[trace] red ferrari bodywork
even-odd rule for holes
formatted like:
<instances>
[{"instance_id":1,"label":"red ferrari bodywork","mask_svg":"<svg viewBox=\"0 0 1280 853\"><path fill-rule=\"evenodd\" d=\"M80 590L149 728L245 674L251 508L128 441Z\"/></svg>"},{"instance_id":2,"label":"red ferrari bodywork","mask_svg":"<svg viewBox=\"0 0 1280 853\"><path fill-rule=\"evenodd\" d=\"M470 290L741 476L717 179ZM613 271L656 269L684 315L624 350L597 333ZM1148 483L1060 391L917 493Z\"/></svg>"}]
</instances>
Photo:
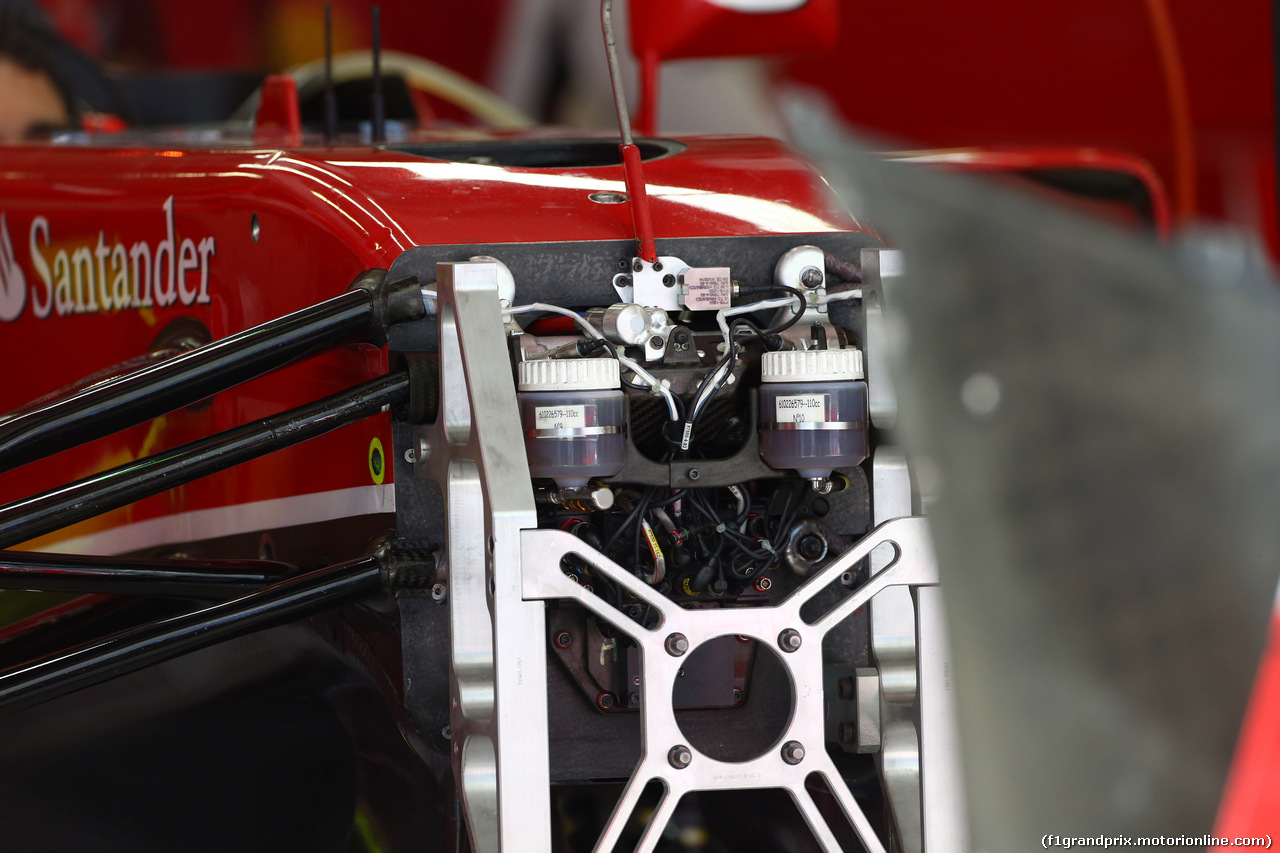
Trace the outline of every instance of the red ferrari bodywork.
<instances>
[{"instance_id":1,"label":"red ferrari bodywork","mask_svg":"<svg viewBox=\"0 0 1280 853\"><path fill-rule=\"evenodd\" d=\"M614 240L632 235L628 206L591 201L591 193L625 190L620 166L524 168L447 161L409 152L365 147L266 149L174 141L167 147L120 144L108 139L103 144L7 148L0 197L6 247L5 318L0 334L9 367L0 390L0 410L9 411L100 371L137 357L180 318L195 320L216 340L336 295L364 269L388 267L401 252L416 245ZM394 510L390 474L373 474L368 460L373 439L391 448L389 419L384 415L70 527L26 546L114 553L263 529L263 515L282 525ZM772 140L722 136L690 140L645 164L653 219L660 238L859 230L812 167ZM19 499L131 460L319 398L385 372L385 354L370 345L354 345L247 383L212 400L0 476L0 502Z\"/></svg>"}]
</instances>

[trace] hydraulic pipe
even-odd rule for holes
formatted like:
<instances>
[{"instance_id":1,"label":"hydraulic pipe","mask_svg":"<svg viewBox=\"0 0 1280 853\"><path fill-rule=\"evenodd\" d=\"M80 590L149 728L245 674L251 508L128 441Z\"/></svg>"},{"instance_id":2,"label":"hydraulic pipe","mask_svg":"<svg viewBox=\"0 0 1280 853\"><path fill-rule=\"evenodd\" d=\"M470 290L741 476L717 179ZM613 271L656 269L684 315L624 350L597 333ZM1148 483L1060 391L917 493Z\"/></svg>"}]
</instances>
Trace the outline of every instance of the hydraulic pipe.
<instances>
[{"instance_id":1,"label":"hydraulic pipe","mask_svg":"<svg viewBox=\"0 0 1280 853\"><path fill-rule=\"evenodd\" d=\"M378 413L383 407L407 400L409 383L407 372L398 372L359 385L316 402L149 456L0 508L0 550L39 536L285 447L291 446Z\"/></svg>"},{"instance_id":2,"label":"hydraulic pipe","mask_svg":"<svg viewBox=\"0 0 1280 853\"><path fill-rule=\"evenodd\" d=\"M383 568L378 558L370 556L307 573L278 583L248 595L192 612L124 631L13 668L0 675L0 713L19 710L232 638L302 618L356 599L380 588Z\"/></svg>"},{"instance_id":3,"label":"hydraulic pipe","mask_svg":"<svg viewBox=\"0 0 1280 853\"><path fill-rule=\"evenodd\" d=\"M253 592L292 574L295 568L285 563L257 560L142 559L5 551L0 551L0 588L7 589L136 595L148 595L200 599L227 599Z\"/></svg>"},{"instance_id":4,"label":"hydraulic pipe","mask_svg":"<svg viewBox=\"0 0 1280 853\"><path fill-rule=\"evenodd\" d=\"M135 425L199 401L301 359L344 343L366 340L382 345L388 324L424 316L417 282L385 286L385 271L377 270L364 273L350 290L328 300L154 364L101 382L64 398L57 399L0 420L0 473Z\"/></svg>"}]
</instances>

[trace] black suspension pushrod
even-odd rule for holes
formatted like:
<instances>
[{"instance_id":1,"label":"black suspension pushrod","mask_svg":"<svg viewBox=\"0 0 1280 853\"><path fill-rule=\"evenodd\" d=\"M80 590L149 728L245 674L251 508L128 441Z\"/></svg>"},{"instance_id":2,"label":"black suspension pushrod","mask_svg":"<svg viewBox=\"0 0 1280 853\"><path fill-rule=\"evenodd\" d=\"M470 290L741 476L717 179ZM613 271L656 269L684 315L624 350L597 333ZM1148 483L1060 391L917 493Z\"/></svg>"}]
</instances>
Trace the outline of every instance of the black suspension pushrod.
<instances>
[{"instance_id":1,"label":"black suspension pushrod","mask_svg":"<svg viewBox=\"0 0 1280 853\"><path fill-rule=\"evenodd\" d=\"M351 601L379 589L382 582L382 564L378 558L369 556L287 579L259 591L196 611L134 628L17 666L0 675L0 713L19 710L235 637L302 618Z\"/></svg>"},{"instance_id":2,"label":"black suspension pushrod","mask_svg":"<svg viewBox=\"0 0 1280 853\"><path fill-rule=\"evenodd\" d=\"M426 316L417 282L385 283L385 271L375 270L362 274L352 288L338 296L155 364L124 374L0 420L0 473L141 423L196 402L311 355L347 343L366 340L382 345L389 324Z\"/></svg>"},{"instance_id":3,"label":"black suspension pushrod","mask_svg":"<svg viewBox=\"0 0 1280 853\"><path fill-rule=\"evenodd\" d=\"M408 399L408 373L398 372L362 384L310 404L173 448L13 503L0 507L0 550L91 517L331 431L378 413L384 406L396 404Z\"/></svg>"},{"instance_id":4,"label":"black suspension pushrod","mask_svg":"<svg viewBox=\"0 0 1280 853\"><path fill-rule=\"evenodd\" d=\"M225 599L244 595L276 582L295 572L295 568L285 563L257 560L147 559L72 555L30 552L0 551L0 589L12 589L134 595L150 595L199 599Z\"/></svg>"}]
</instances>

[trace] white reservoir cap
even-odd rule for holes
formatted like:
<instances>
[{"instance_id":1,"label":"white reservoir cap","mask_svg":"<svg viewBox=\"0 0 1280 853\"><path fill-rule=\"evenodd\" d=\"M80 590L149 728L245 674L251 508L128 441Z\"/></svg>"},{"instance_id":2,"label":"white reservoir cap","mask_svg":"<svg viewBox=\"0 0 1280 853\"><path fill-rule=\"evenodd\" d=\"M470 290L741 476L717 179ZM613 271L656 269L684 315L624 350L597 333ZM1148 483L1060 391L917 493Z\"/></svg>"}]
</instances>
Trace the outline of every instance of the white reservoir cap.
<instances>
[{"instance_id":1,"label":"white reservoir cap","mask_svg":"<svg viewBox=\"0 0 1280 853\"><path fill-rule=\"evenodd\" d=\"M551 392L556 391L614 390L620 388L620 372L618 362L612 358L573 358L569 359L540 359L521 362L518 366L518 390Z\"/></svg>"},{"instance_id":2,"label":"white reservoir cap","mask_svg":"<svg viewBox=\"0 0 1280 853\"><path fill-rule=\"evenodd\" d=\"M761 361L762 383L796 382L849 381L862 379L864 375L862 352L853 347L842 349L785 350L763 353Z\"/></svg>"}]
</instances>

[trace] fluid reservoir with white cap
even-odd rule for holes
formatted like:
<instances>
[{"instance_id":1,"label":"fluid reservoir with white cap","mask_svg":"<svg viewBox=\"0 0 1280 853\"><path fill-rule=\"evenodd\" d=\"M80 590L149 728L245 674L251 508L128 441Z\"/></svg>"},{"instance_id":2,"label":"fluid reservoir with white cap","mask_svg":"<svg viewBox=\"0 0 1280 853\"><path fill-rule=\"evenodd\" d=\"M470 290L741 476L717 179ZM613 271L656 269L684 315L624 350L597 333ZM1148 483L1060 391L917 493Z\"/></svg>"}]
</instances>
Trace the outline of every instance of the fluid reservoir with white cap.
<instances>
[{"instance_id":1,"label":"fluid reservoir with white cap","mask_svg":"<svg viewBox=\"0 0 1280 853\"><path fill-rule=\"evenodd\" d=\"M613 476L620 471L625 460L625 417L618 362L611 358L532 359L518 364L518 403L532 477L553 478L559 487L582 487L592 478Z\"/></svg>"},{"instance_id":2,"label":"fluid reservoir with white cap","mask_svg":"<svg viewBox=\"0 0 1280 853\"><path fill-rule=\"evenodd\" d=\"M803 477L815 480L831 476L833 469L857 465L868 456L868 417L867 386L863 379L862 352L856 348L776 351L763 353L761 362L762 382L758 393L760 444L760 455L768 466L778 469L794 469Z\"/></svg>"}]
</instances>

